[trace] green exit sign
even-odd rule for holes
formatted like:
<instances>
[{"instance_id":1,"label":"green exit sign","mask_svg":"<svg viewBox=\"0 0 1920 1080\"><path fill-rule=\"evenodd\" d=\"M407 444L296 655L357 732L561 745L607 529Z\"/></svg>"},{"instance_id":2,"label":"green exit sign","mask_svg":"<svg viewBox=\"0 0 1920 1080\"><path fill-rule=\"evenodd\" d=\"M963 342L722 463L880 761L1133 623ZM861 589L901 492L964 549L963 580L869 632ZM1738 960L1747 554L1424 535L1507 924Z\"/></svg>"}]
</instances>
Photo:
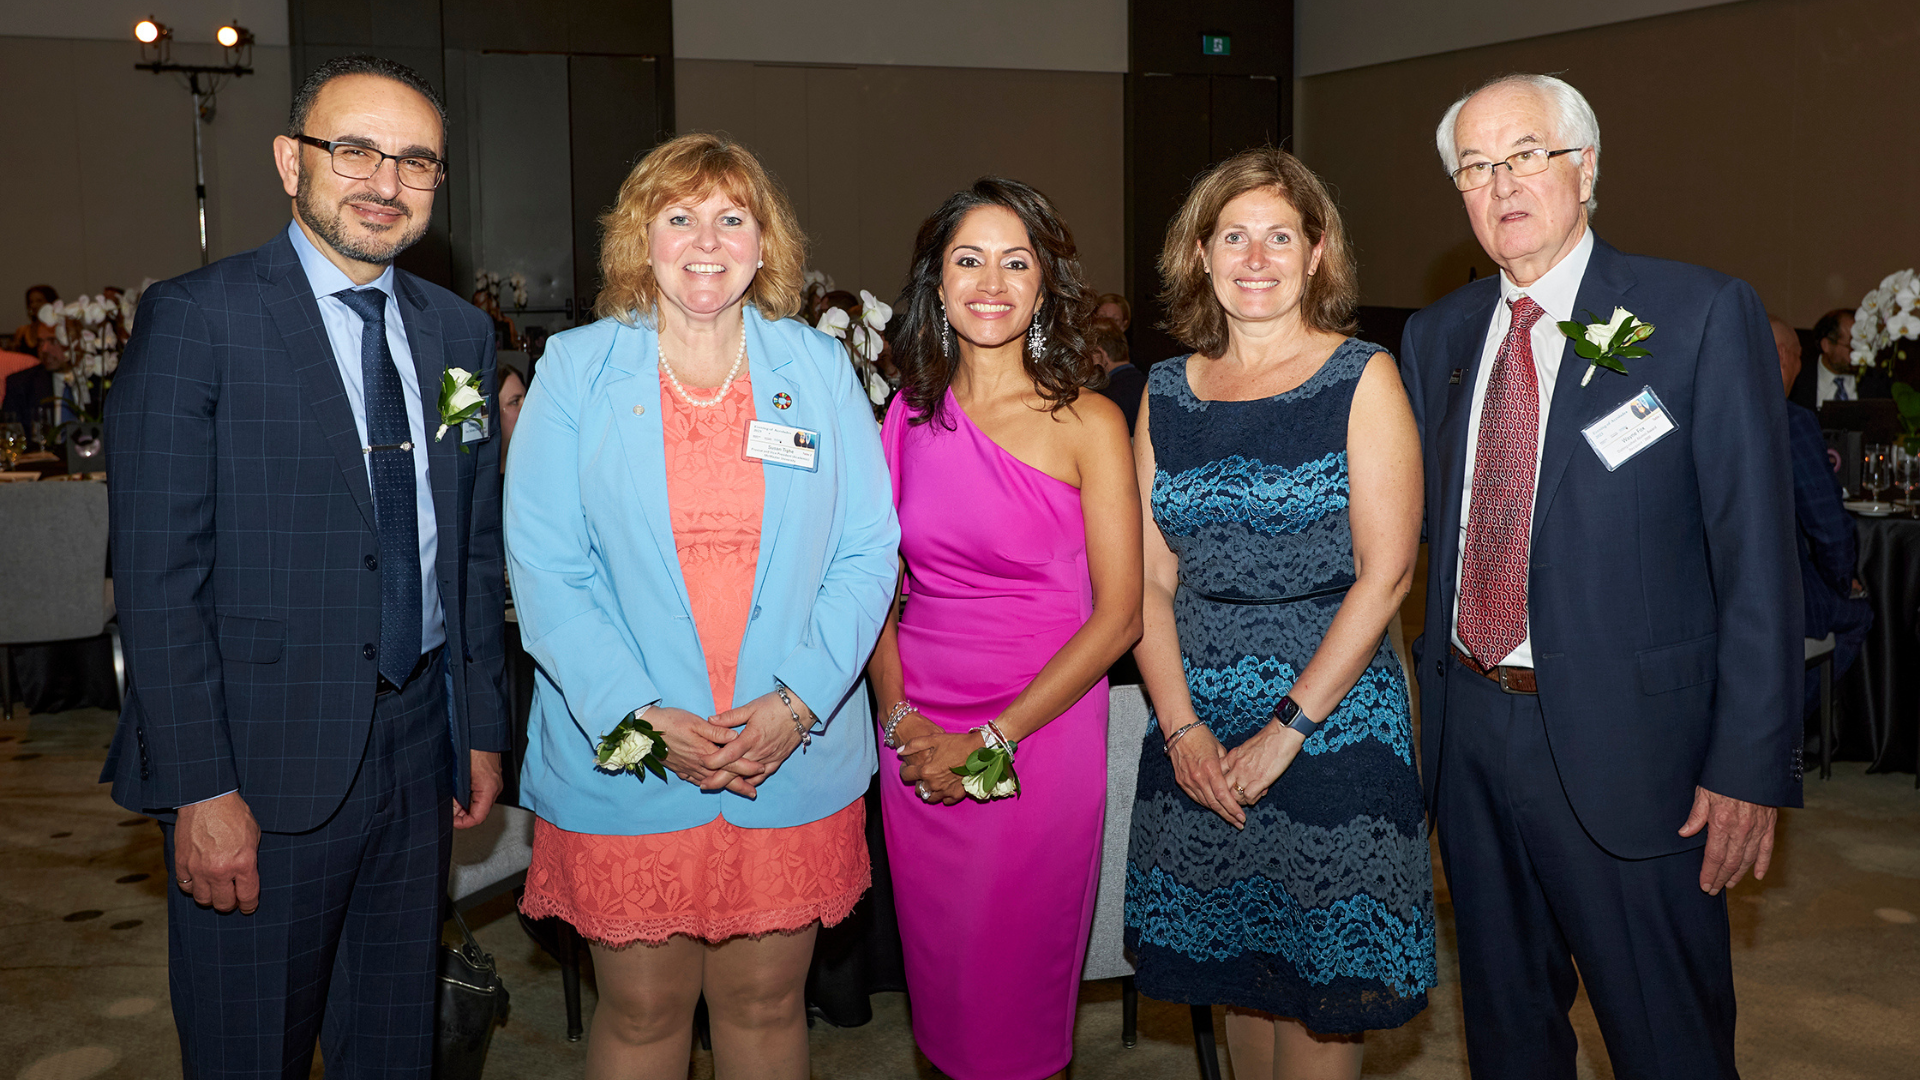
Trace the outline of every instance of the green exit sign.
<instances>
[{"instance_id":1,"label":"green exit sign","mask_svg":"<svg viewBox=\"0 0 1920 1080\"><path fill-rule=\"evenodd\" d=\"M1231 36L1224 34L1202 34L1202 54L1206 56L1231 56Z\"/></svg>"}]
</instances>

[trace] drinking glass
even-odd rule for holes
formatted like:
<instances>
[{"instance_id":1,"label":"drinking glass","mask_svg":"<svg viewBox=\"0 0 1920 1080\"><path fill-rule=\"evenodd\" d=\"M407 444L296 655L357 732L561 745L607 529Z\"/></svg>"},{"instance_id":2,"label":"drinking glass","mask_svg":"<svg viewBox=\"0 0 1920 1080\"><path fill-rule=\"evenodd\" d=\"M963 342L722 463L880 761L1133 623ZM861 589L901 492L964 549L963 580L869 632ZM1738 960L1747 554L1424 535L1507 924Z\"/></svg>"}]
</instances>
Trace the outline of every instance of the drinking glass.
<instances>
[{"instance_id":1,"label":"drinking glass","mask_svg":"<svg viewBox=\"0 0 1920 1080\"><path fill-rule=\"evenodd\" d=\"M22 425L16 422L0 423L0 458L9 472L13 469L19 456L26 450L26 434Z\"/></svg>"},{"instance_id":2,"label":"drinking glass","mask_svg":"<svg viewBox=\"0 0 1920 1080\"><path fill-rule=\"evenodd\" d=\"M1889 446L1871 443L1863 448L1861 485L1871 493L1875 510L1887 509L1880 499L1880 492L1889 486L1891 479L1891 455Z\"/></svg>"},{"instance_id":3,"label":"drinking glass","mask_svg":"<svg viewBox=\"0 0 1920 1080\"><path fill-rule=\"evenodd\" d=\"M1904 503L1910 512L1915 509L1915 490L1920 487L1920 458L1903 443L1894 445L1894 469L1893 476L1896 487L1903 489L1905 494Z\"/></svg>"}]
</instances>

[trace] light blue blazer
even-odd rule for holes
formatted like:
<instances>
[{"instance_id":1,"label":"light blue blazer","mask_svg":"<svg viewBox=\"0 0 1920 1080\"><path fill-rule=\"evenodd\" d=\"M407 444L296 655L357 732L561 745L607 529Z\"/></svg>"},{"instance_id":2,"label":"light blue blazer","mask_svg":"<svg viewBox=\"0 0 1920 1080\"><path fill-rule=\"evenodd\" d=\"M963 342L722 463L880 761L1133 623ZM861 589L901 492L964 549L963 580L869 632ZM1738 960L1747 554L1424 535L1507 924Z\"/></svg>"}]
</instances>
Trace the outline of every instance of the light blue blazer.
<instances>
[{"instance_id":1,"label":"light blue blazer","mask_svg":"<svg viewBox=\"0 0 1920 1080\"><path fill-rule=\"evenodd\" d=\"M716 711L672 532L666 487L657 333L608 319L556 335L549 342L515 428L505 486L504 528L511 585L524 646L538 666L521 787L524 805L561 829L603 835L647 834L693 828L721 815L743 827L787 827L826 818L863 795L876 768L875 734L861 676L895 591L899 532L877 426L842 345L795 320L767 321L748 305L744 321L755 411L759 419L819 432L817 472L764 464L765 500L750 619L740 647L733 706L771 692L777 677L818 714L825 728L805 751L797 749L751 800L728 792L706 793L679 778L604 774L594 767L597 741L633 709L654 701L708 716Z\"/></svg>"}]
</instances>

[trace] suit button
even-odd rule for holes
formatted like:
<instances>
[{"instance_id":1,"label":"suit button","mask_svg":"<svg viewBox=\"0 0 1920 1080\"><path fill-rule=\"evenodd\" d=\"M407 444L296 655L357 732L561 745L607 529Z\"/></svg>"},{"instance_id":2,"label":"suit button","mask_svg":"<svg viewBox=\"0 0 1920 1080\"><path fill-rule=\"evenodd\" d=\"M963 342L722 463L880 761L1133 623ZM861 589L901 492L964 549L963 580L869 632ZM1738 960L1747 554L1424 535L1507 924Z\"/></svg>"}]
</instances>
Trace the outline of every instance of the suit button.
<instances>
[{"instance_id":1,"label":"suit button","mask_svg":"<svg viewBox=\"0 0 1920 1080\"><path fill-rule=\"evenodd\" d=\"M1436 659L1435 666L1436 675L1444 676L1444 661Z\"/></svg>"},{"instance_id":2,"label":"suit button","mask_svg":"<svg viewBox=\"0 0 1920 1080\"><path fill-rule=\"evenodd\" d=\"M363 656L368 660L374 660L377 654L377 647L372 643L363 644Z\"/></svg>"},{"instance_id":3,"label":"suit button","mask_svg":"<svg viewBox=\"0 0 1920 1080\"><path fill-rule=\"evenodd\" d=\"M378 560L376 556L372 554L367 554L364 559L364 566L370 571L376 571L378 568Z\"/></svg>"},{"instance_id":4,"label":"suit button","mask_svg":"<svg viewBox=\"0 0 1920 1080\"><path fill-rule=\"evenodd\" d=\"M473 662L470 652L463 650L462 657L464 662L469 664Z\"/></svg>"}]
</instances>

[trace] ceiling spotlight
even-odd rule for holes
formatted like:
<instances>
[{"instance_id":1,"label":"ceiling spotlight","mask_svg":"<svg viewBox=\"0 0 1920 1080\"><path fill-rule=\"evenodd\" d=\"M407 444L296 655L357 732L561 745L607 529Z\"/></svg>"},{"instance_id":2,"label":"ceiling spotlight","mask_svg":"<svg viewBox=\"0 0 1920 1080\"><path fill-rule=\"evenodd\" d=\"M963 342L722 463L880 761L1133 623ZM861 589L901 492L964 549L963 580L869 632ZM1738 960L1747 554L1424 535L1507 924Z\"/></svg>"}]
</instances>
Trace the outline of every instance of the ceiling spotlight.
<instances>
[{"instance_id":1,"label":"ceiling spotlight","mask_svg":"<svg viewBox=\"0 0 1920 1080\"><path fill-rule=\"evenodd\" d=\"M139 42L150 45L172 36L172 29L150 18L139 22L134 29L134 35Z\"/></svg>"},{"instance_id":2,"label":"ceiling spotlight","mask_svg":"<svg viewBox=\"0 0 1920 1080\"><path fill-rule=\"evenodd\" d=\"M253 33L245 28L234 25L222 25L216 33L216 39L221 46L229 49L251 45L255 39Z\"/></svg>"}]
</instances>

